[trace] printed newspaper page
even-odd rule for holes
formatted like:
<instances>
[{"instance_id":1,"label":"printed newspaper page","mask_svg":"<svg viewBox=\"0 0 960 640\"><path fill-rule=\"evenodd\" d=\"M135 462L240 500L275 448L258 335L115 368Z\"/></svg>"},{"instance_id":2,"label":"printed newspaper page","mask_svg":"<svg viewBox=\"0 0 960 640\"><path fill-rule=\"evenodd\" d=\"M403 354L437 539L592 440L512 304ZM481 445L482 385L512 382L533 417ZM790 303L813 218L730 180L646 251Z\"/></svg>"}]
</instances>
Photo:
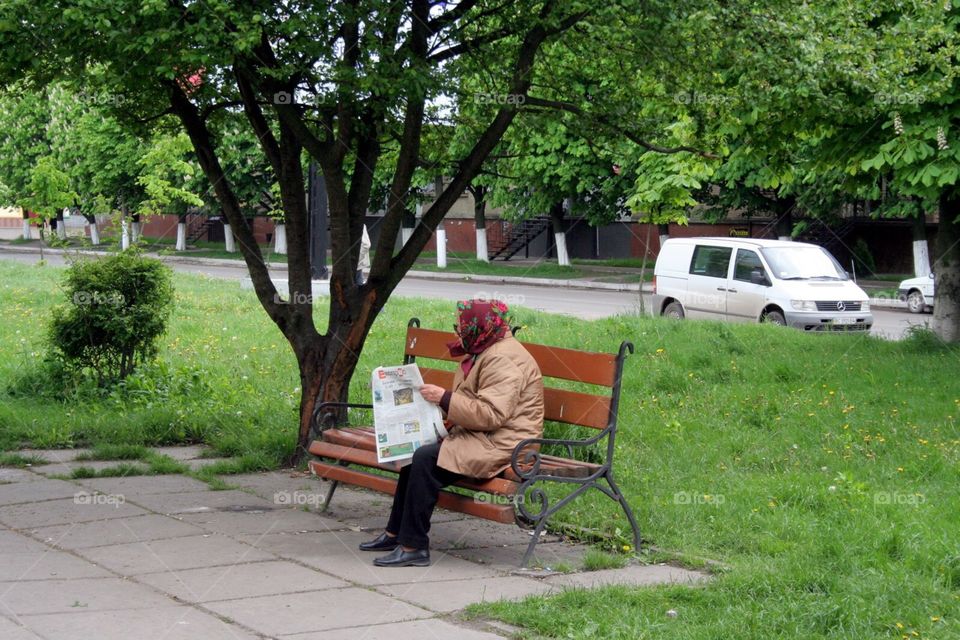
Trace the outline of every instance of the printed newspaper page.
<instances>
[{"instance_id":1,"label":"printed newspaper page","mask_svg":"<svg viewBox=\"0 0 960 640\"><path fill-rule=\"evenodd\" d=\"M402 463L409 462L417 448L429 444L433 444L447 435L439 407L425 400L418 391L423 382L419 369L416 364L376 368L372 373L371 387L373 397L374 421L377 444L378 462L398 461Z\"/></svg>"}]
</instances>

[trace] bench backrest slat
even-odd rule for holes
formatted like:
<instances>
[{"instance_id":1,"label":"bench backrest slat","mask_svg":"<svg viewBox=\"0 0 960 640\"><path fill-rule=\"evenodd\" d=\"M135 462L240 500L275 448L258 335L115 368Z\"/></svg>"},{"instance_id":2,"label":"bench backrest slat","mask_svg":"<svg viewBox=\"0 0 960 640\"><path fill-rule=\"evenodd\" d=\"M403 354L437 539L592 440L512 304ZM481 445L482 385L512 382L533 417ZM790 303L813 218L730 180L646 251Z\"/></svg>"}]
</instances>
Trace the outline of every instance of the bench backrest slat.
<instances>
[{"instance_id":1,"label":"bench backrest slat","mask_svg":"<svg viewBox=\"0 0 960 640\"><path fill-rule=\"evenodd\" d=\"M610 414L610 397L548 387L544 388L544 406L545 420L600 429L607 427ZM448 389L453 387L453 371L422 367L420 369L425 383L438 385Z\"/></svg>"}]
</instances>

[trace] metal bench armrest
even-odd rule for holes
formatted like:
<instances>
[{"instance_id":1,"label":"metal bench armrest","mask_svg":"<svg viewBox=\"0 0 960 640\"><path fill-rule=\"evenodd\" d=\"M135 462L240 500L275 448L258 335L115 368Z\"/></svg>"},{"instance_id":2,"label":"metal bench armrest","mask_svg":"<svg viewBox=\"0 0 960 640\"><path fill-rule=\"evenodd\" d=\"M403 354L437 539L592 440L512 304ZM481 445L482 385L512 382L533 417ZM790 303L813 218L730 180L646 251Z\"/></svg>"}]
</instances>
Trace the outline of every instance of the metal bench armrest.
<instances>
[{"instance_id":1,"label":"metal bench armrest","mask_svg":"<svg viewBox=\"0 0 960 640\"><path fill-rule=\"evenodd\" d=\"M543 478L551 478L552 474L541 472L540 467L542 456L540 449L543 445L558 445L565 446L572 455L572 448L594 445L608 435L615 429L615 425L609 425L590 438L582 439L570 439L532 438L526 439L517 444L511 456L511 468L518 477L525 481L537 476ZM611 461L607 460L603 466L609 465ZM521 466L527 466L526 471Z\"/></svg>"}]
</instances>

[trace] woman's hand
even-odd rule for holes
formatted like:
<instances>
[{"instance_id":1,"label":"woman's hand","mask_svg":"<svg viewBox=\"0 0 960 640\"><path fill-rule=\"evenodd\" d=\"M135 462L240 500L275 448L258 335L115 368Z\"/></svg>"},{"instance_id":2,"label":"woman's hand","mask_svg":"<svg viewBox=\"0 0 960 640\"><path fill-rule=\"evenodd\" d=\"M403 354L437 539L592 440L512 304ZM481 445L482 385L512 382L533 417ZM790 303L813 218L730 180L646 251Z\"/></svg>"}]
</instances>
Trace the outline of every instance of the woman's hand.
<instances>
[{"instance_id":1,"label":"woman's hand","mask_svg":"<svg viewBox=\"0 0 960 640\"><path fill-rule=\"evenodd\" d=\"M446 390L440 386L429 384L425 384L419 388L419 392L425 400L434 404L439 404Z\"/></svg>"}]
</instances>

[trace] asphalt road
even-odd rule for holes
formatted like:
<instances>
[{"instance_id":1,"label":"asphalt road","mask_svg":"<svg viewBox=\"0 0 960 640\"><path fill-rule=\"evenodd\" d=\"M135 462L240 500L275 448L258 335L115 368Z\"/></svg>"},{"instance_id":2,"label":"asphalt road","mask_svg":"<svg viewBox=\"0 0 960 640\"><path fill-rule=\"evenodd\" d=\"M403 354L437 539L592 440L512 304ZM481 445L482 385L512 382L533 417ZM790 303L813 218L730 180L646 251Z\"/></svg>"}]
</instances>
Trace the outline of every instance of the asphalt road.
<instances>
[{"instance_id":1,"label":"asphalt road","mask_svg":"<svg viewBox=\"0 0 960 640\"><path fill-rule=\"evenodd\" d=\"M396 295L453 301L479 297L495 297L507 302L545 311L589 319L595 319L623 313L638 313L640 305L637 293L495 283L417 279L408 277L397 288ZM927 314L915 315L906 311L873 308L875 322L871 334L891 339L900 339L911 326L922 326L930 321L931 316ZM237 280L247 277L247 271L242 265L228 266L171 262L170 266L177 272L203 274L210 277ZM39 260L39 253L5 251L0 247L0 259L32 264ZM48 264L63 265L65 261L62 255L47 255ZM286 272L282 270L276 273L277 278L286 278Z\"/></svg>"}]
</instances>

